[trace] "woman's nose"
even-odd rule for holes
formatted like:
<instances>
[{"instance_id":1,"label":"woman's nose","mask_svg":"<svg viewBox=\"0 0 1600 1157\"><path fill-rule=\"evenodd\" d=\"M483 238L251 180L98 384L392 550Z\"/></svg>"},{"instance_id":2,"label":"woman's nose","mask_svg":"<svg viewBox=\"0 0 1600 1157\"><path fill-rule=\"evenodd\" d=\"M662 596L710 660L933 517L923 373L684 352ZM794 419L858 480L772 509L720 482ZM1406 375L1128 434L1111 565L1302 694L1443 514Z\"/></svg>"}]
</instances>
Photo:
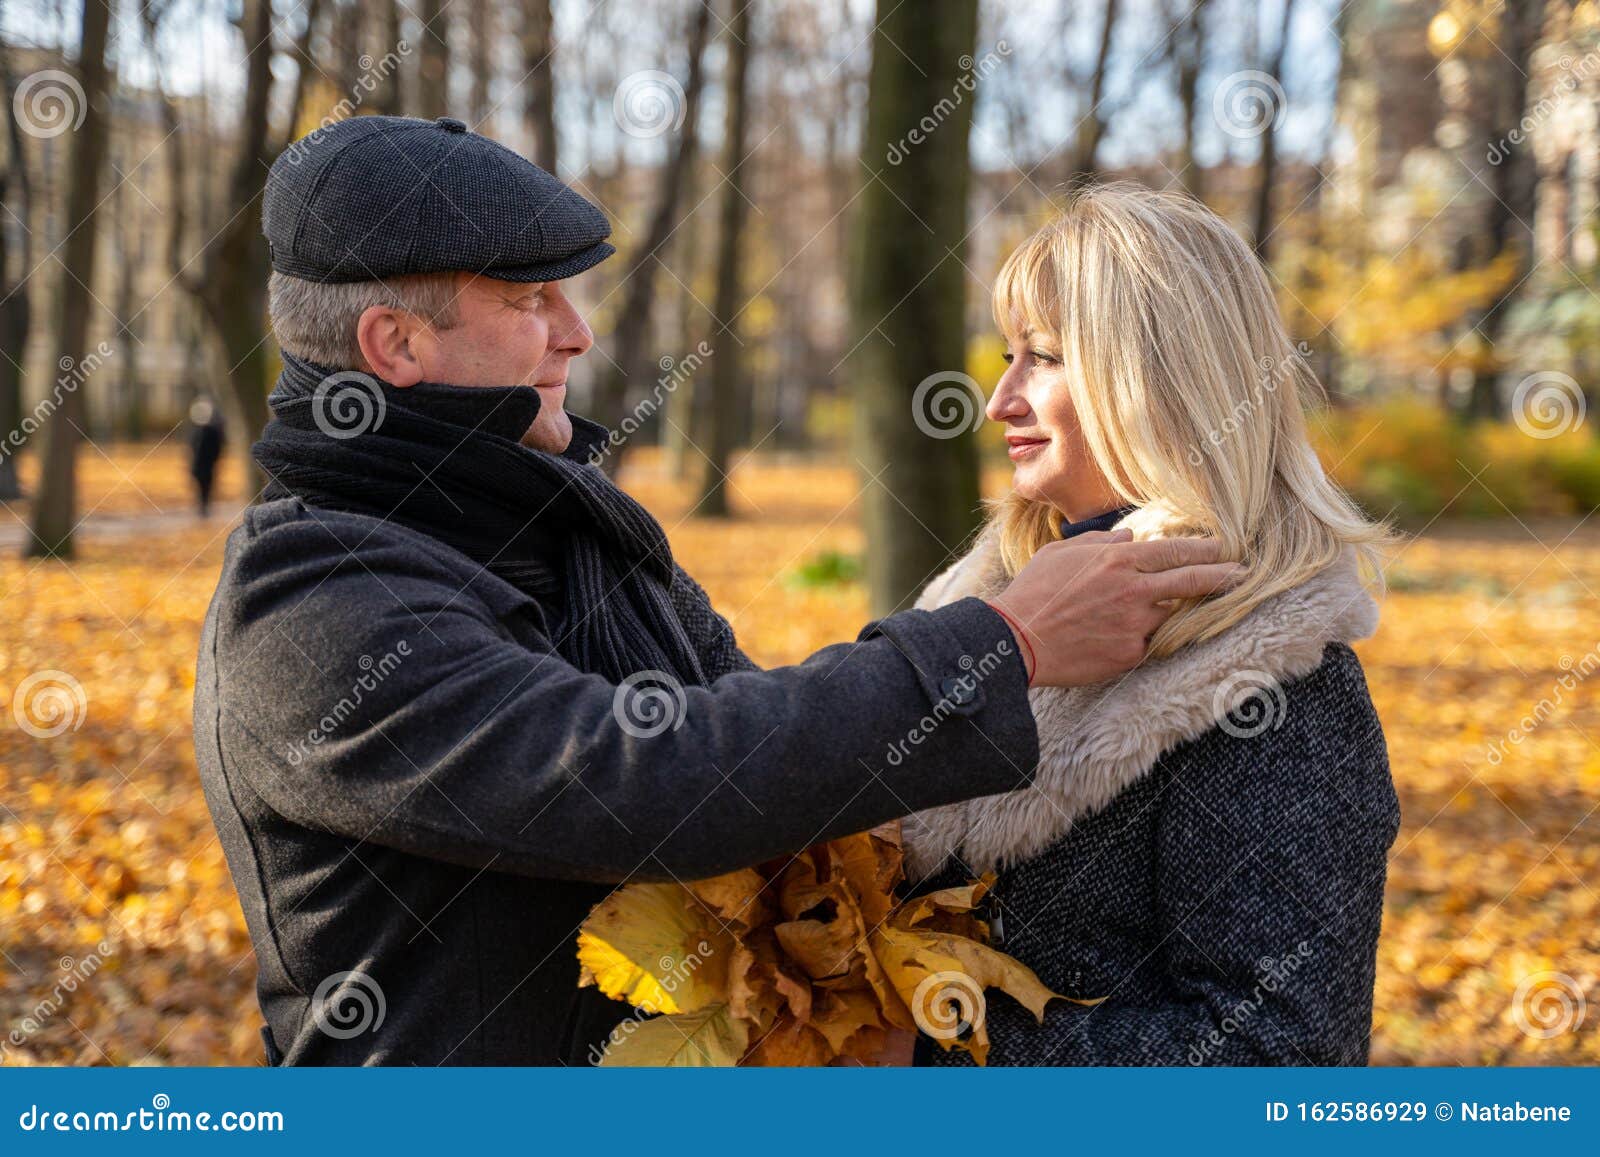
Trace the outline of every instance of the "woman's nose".
<instances>
[{"instance_id":1,"label":"woman's nose","mask_svg":"<svg viewBox=\"0 0 1600 1157\"><path fill-rule=\"evenodd\" d=\"M987 418L992 421L1001 422L1013 417L1018 417L1027 414L1027 403L1016 386L1014 365L999 380L985 410Z\"/></svg>"}]
</instances>

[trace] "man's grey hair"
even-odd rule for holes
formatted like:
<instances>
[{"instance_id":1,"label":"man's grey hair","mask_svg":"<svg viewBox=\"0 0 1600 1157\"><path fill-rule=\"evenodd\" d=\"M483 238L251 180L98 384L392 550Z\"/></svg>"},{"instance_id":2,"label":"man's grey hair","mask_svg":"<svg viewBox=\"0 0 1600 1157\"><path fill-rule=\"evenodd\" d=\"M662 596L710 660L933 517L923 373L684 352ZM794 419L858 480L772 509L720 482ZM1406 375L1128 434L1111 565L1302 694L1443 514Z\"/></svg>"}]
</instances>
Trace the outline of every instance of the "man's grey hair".
<instances>
[{"instance_id":1,"label":"man's grey hair","mask_svg":"<svg viewBox=\"0 0 1600 1157\"><path fill-rule=\"evenodd\" d=\"M357 324L364 311L375 306L401 309L428 320L435 328L448 329L457 322L458 277L450 272L397 276L379 280L344 283L320 283L274 272L269 277L269 317L280 347L297 357L331 369L362 369L365 364L357 340Z\"/></svg>"}]
</instances>

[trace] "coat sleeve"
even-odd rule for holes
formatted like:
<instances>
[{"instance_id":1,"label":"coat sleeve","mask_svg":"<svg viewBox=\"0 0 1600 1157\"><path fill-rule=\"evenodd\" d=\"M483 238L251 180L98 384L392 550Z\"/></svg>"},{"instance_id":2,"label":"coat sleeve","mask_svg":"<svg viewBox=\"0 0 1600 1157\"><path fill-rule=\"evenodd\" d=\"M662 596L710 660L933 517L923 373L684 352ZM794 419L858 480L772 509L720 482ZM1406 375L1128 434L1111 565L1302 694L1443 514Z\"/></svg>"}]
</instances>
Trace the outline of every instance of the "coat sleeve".
<instances>
[{"instance_id":1,"label":"coat sleeve","mask_svg":"<svg viewBox=\"0 0 1600 1157\"><path fill-rule=\"evenodd\" d=\"M196 681L197 733L207 712L228 779L298 825L453 863L536 876L605 882L702 878L756 863L923 808L1015 788L1030 781L1038 749L1023 667L1005 621L976 598L936 612L908 611L868 625L856 642L828 647L795 667L733 671L707 687L680 687L649 678L619 686L568 665L548 644L526 599L505 607L400 529L365 527L365 540L304 517L279 523L247 522L226 562ZM961 693L953 696L951 679L976 675Z\"/></svg>"},{"instance_id":2,"label":"coat sleeve","mask_svg":"<svg viewBox=\"0 0 1600 1157\"><path fill-rule=\"evenodd\" d=\"M1155 842L1159 943L1137 969L1159 969L1171 998L1157 1007L1120 1002L1116 986L1093 1008L1051 1001L1042 1027L1016 1002L992 992L986 1008L991 1047L988 1063L1006 1065L1352 1065L1366 1061L1388 849L1396 836L1399 814L1382 733L1354 654L1344 653L1288 687L1274 726L1252 735L1216 729L1164 758L1173 770L1163 795ZM919 1041L918 1063L968 1064L965 1054L940 1052Z\"/></svg>"}]
</instances>

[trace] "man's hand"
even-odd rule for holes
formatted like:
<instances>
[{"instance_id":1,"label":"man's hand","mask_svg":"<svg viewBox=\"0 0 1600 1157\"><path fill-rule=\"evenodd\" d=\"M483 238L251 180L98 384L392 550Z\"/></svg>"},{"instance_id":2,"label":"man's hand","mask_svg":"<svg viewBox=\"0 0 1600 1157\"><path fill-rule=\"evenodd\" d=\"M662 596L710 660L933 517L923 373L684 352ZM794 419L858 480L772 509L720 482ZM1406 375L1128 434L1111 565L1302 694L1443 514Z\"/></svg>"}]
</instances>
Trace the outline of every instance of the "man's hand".
<instances>
[{"instance_id":1,"label":"man's hand","mask_svg":"<svg viewBox=\"0 0 1600 1157\"><path fill-rule=\"evenodd\" d=\"M1135 543L1127 530L1086 533L1042 547L1002 593L988 602L1008 618L1030 664L1030 686L1077 686L1100 682L1126 672L1143 659L1151 636L1176 607L1170 600L1192 599L1225 590L1239 583L1247 572L1240 564L1220 562L1220 547L1213 539L1177 538Z\"/></svg>"}]
</instances>

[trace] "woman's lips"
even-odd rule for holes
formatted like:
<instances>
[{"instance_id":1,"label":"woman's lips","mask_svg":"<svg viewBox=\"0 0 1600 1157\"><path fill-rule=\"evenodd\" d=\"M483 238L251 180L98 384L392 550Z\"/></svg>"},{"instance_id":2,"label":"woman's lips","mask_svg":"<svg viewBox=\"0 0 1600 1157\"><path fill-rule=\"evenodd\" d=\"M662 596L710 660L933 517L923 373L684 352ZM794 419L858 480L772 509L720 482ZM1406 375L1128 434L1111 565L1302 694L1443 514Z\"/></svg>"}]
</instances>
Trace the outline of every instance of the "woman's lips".
<instances>
[{"instance_id":1,"label":"woman's lips","mask_svg":"<svg viewBox=\"0 0 1600 1157\"><path fill-rule=\"evenodd\" d=\"M1048 443L1048 439L1038 439L1007 436L1007 440L1009 457L1015 461L1028 457L1042 449Z\"/></svg>"}]
</instances>

